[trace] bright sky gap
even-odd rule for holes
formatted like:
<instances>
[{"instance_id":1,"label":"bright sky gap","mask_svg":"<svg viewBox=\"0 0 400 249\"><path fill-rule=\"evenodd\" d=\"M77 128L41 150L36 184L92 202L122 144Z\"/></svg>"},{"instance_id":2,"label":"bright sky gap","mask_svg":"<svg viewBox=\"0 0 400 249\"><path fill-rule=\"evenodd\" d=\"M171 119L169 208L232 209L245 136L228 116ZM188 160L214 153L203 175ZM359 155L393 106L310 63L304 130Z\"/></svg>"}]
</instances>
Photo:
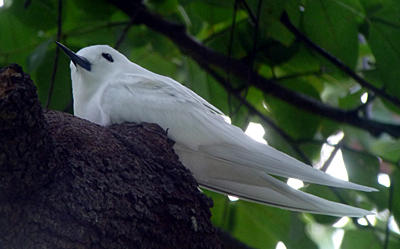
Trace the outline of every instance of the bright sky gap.
<instances>
[{"instance_id":1,"label":"bright sky gap","mask_svg":"<svg viewBox=\"0 0 400 249\"><path fill-rule=\"evenodd\" d=\"M287 248L283 242L279 241L277 244L276 249L286 249Z\"/></svg>"},{"instance_id":2,"label":"bright sky gap","mask_svg":"<svg viewBox=\"0 0 400 249\"><path fill-rule=\"evenodd\" d=\"M0 0L0 8L4 6L4 0Z\"/></svg>"}]
</instances>

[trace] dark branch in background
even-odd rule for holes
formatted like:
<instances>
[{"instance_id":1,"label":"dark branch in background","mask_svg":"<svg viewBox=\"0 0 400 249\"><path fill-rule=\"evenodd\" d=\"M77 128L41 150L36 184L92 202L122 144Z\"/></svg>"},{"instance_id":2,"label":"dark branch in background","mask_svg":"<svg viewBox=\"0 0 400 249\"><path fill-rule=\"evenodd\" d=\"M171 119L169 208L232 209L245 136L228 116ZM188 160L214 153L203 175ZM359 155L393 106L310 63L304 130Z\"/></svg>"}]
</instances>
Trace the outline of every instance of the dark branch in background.
<instances>
[{"instance_id":1,"label":"dark branch in background","mask_svg":"<svg viewBox=\"0 0 400 249\"><path fill-rule=\"evenodd\" d=\"M360 117L357 112L349 111L326 105L315 99L303 94L282 87L278 82L264 78L255 72L248 72L246 65L236 60L230 59L226 56L203 45L187 33L184 26L169 21L164 19L160 16L149 12L147 8L142 4L136 1L116 0L107 0L131 17L135 18L135 24L144 24L149 28L168 37L185 53L191 57L201 65L212 65L225 71L230 70L239 79L246 81L249 73L251 74L252 81L252 85L265 92L275 97L285 101L297 107L323 117L339 122L349 124L368 131L373 135L377 136L383 133L387 133L396 138L400 137L400 126L396 125L386 124Z\"/></svg>"},{"instance_id":2,"label":"dark branch in background","mask_svg":"<svg viewBox=\"0 0 400 249\"><path fill-rule=\"evenodd\" d=\"M341 61L313 42L291 23L289 18L286 12L284 12L281 17L281 21L296 37L313 50L317 52L328 60L345 73L351 77L356 81L363 87L370 90L379 96L383 97L397 106L400 107L400 100L397 98L374 86L358 75L351 69Z\"/></svg>"},{"instance_id":3,"label":"dark branch in background","mask_svg":"<svg viewBox=\"0 0 400 249\"><path fill-rule=\"evenodd\" d=\"M45 107L48 108L50 104L53 90L54 86L56 73L57 71L58 63L58 59L60 50L58 46L56 46L55 55L54 59L53 68L50 84L47 100ZM62 27L62 0L58 0L58 10L57 29L57 36L56 40L59 42L61 37Z\"/></svg>"}]
</instances>

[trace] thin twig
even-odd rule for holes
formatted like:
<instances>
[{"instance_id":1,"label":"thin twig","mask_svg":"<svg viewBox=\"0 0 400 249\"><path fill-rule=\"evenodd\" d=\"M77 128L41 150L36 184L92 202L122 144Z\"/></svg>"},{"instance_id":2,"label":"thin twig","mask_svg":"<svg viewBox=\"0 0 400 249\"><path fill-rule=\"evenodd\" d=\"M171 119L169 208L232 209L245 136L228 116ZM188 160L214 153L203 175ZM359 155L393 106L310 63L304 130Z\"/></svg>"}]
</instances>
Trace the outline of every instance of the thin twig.
<instances>
[{"instance_id":1,"label":"thin twig","mask_svg":"<svg viewBox=\"0 0 400 249\"><path fill-rule=\"evenodd\" d=\"M231 26L228 27L219 31L215 32L212 34L208 36L202 40L201 39L202 43L206 44L218 37L219 37L223 35L231 30ZM248 22L248 19L243 19L239 21L236 21L236 26L244 24Z\"/></svg>"},{"instance_id":2,"label":"thin twig","mask_svg":"<svg viewBox=\"0 0 400 249\"><path fill-rule=\"evenodd\" d=\"M132 17L129 22L123 30L121 34L116 42L114 46L115 50L116 48L117 50L122 43L125 38L127 33L134 23L134 19Z\"/></svg>"},{"instance_id":3,"label":"thin twig","mask_svg":"<svg viewBox=\"0 0 400 249\"><path fill-rule=\"evenodd\" d=\"M234 33L236 24L236 17L238 6L238 4L239 0L235 0L234 5L234 7L232 19L232 24L230 28L229 41L227 54L228 58L232 59L232 53L234 37ZM228 93L228 100L229 112L229 116L233 116L234 112L235 113L232 109L232 106L231 95L232 94ZM230 66L228 63L227 77L227 81L230 82L231 70Z\"/></svg>"},{"instance_id":4,"label":"thin twig","mask_svg":"<svg viewBox=\"0 0 400 249\"><path fill-rule=\"evenodd\" d=\"M60 50L58 46L56 46L55 55L54 59L53 68L50 84L47 100L45 107L48 108L50 104L54 86L55 80L58 64L58 59ZM61 34L62 30L62 0L58 0L58 7L57 32L57 36L56 40L59 41L60 41Z\"/></svg>"},{"instance_id":5,"label":"thin twig","mask_svg":"<svg viewBox=\"0 0 400 249\"><path fill-rule=\"evenodd\" d=\"M250 85L251 85L251 78L255 59L257 52L257 43L258 39L259 23L262 5L262 0L258 0L257 12L257 16L255 20L253 20L254 22L254 27L253 46L250 55L250 60L248 64L248 76L245 82L245 91L243 95L243 99L246 99ZM237 106L235 111L233 112L234 114L238 112L242 105L242 101L238 106ZM248 13L249 15L253 15L252 13ZM251 12L250 8L247 10Z\"/></svg>"},{"instance_id":6,"label":"thin twig","mask_svg":"<svg viewBox=\"0 0 400 249\"><path fill-rule=\"evenodd\" d=\"M373 93L369 94L368 93L368 98L366 102L362 104L354 110L352 110L358 113L361 113L366 117L369 119L373 117L372 116L369 111L369 110L377 96L377 95L374 94Z\"/></svg>"},{"instance_id":7,"label":"thin twig","mask_svg":"<svg viewBox=\"0 0 400 249\"><path fill-rule=\"evenodd\" d=\"M245 0L241 0L239 1L243 4L242 5L247 12L249 16L251 21L255 24L257 21L258 23L259 18L255 16L250 7Z\"/></svg>"},{"instance_id":8,"label":"thin twig","mask_svg":"<svg viewBox=\"0 0 400 249\"><path fill-rule=\"evenodd\" d=\"M378 158L378 156L374 155L369 152L364 151L355 149L344 144L333 144L323 140L311 139L313 140L298 140L297 139L296 144L305 144L309 143L321 145L325 144L325 143L333 147L340 147L341 149L360 154L361 155L365 156L369 156ZM390 164L394 166L398 169L400 170L400 166L399 163L389 159L381 156L382 155L379 155L379 159Z\"/></svg>"},{"instance_id":9,"label":"thin twig","mask_svg":"<svg viewBox=\"0 0 400 249\"><path fill-rule=\"evenodd\" d=\"M390 181L390 188L388 204L388 209L390 214L392 214L393 200L394 184L394 180L393 182L391 178ZM385 236L384 247L382 248L386 249L389 248L389 244L390 226L390 215L389 217L386 225Z\"/></svg>"},{"instance_id":10,"label":"thin twig","mask_svg":"<svg viewBox=\"0 0 400 249\"><path fill-rule=\"evenodd\" d=\"M326 172L328 168L332 162L335 157L337 153L342 147L344 143L344 136L337 144L337 146L335 146L327 160L325 161L323 165L320 169L321 171Z\"/></svg>"}]
</instances>

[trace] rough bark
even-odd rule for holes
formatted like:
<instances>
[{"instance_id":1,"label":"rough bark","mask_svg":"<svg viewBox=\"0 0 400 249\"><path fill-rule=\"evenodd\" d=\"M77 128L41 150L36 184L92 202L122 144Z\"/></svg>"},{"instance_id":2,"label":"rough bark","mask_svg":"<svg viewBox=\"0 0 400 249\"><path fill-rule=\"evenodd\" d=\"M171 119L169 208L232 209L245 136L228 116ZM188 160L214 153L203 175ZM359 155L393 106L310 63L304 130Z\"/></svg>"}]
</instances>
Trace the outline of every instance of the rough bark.
<instances>
[{"instance_id":1,"label":"rough bark","mask_svg":"<svg viewBox=\"0 0 400 249\"><path fill-rule=\"evenodd\" d=\"M212 201L198 190L197 184L191 173L178 160L164 131L156 125L146 124L135 125L131 124L116 125L111 127L101 127L68 114L43 109L38 101L35 87L27 74L24 74L19 66L15 64L0 70L0 248L177 248L221 248L214 228L210 221Z\"/></svg>"}]
</instances>

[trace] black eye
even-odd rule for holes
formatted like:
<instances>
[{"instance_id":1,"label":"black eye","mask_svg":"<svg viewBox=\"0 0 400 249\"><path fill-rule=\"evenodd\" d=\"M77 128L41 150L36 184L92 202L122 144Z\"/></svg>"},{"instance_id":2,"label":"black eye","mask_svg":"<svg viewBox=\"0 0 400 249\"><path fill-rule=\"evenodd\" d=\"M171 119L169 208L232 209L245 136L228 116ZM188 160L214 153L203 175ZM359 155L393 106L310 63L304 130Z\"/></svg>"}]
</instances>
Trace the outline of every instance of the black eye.
<instances>
[{"instance_id":1,"label":"black eye","mask_svg":"<svg viewBox=\"0 0 400 249\"><path fill-rule=\"evenodd\" d=\"M102 53L102 56L110 62L114 62L114 61L111 55L107 53Z\"/></svg>"}]
</instances>

